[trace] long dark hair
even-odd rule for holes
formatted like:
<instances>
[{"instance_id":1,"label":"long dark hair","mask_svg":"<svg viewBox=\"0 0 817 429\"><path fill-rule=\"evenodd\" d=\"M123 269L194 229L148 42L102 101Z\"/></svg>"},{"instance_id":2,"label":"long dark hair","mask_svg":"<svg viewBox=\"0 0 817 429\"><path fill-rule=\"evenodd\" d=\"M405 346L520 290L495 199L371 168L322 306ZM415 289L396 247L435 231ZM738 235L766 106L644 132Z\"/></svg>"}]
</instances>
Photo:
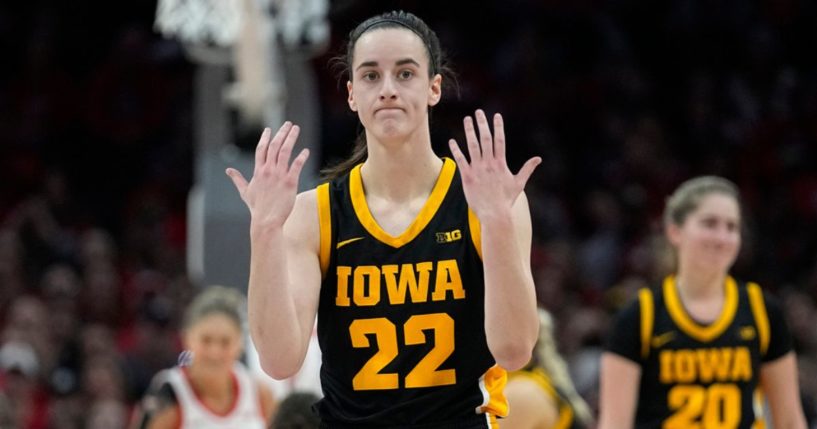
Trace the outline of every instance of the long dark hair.
<instances>
[{"instance_id":1,"label":"long dark hair","mask_svg":"<svg viewBox=\"0 0 817 429\"><path fill-rule=\"evenodd\" d=\"M361 23L350 32L346 46L345 53L332 59L332 63L340 70L342 79L352 80L352 68L354 48L359 38L368 31L375 29L398 28L405 28L416 34L422 41L426 49L429 60L428 73L431 78L437 74L441 74L445 81L449 79L456 87L456 79L454 73L447 65L445 55L440 46L439 40L435 32L429 28L427 24L414 14L403 11L391 11L370 18ZM365 161L368 155L365 131L361 131L356 138L352 154L348 158L321 170L321 174L324 179L329 180L345 175L356 165Z\"/></svg>"}]
</instances>

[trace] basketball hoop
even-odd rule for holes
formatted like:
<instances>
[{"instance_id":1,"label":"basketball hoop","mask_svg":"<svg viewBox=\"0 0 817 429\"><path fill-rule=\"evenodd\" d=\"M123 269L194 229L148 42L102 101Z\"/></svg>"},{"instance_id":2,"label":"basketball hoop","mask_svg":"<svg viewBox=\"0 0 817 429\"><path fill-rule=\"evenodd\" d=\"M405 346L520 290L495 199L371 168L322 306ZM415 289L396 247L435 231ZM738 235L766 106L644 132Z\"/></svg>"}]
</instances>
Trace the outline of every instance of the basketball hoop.
<instances>
[{"instance_id":1,"label":"basketball hoop","mask_svg":"<svg viewBox=\"0 0 817 429\"><path fill-rule=\"evenodd\" d=\"M243 22L242 0L158 0L155 22L155 29L160 32L166 37L174 37L187 44L203 47L224 48L230 48L239 36Z\"/></svg>"}]
</instances>

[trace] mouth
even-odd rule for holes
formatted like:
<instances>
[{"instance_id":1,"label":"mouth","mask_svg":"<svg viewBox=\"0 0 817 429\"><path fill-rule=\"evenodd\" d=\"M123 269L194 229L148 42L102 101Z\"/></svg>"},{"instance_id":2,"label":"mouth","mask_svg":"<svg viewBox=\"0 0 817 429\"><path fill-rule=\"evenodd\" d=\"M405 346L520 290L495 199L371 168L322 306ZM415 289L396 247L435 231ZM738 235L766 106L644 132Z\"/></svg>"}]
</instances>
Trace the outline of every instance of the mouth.
<instances>
[{"instance_id":1,"label":"mouth","mask_svg":"<svg viewBox=\"0 0 817 429\"><path fill-rule=\"evenodd\" d=\"M382 108L376 109L375 112L376 114L382 112L401 112L404 110L403 109L395 107L384 107Z\"/></svg>"}]
</instances>

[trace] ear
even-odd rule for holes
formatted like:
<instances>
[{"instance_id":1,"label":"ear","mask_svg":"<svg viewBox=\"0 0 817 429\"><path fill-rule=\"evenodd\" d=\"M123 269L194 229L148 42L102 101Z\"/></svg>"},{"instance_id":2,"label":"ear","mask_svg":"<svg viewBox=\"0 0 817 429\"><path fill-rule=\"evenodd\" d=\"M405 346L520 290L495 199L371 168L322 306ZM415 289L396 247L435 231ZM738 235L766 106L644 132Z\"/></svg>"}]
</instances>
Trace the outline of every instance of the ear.
<instances>
[{"instance_id":1,"label":"ear","mask_svg":"<svg viewBox=\"0 0 817 429\"><path fill-rule=\"evenodd\" d=\"M681 240L681 226L671 223L665 227L665 234L668 240L672 246L677 248L680 244Z\"/></svg>"},{"instance_id":2,"label":"ear","mask_svg":"<svg viewBox=\"0 0 817 429\"><path fill-rule=\"evenodd\" d=\"M428 106L432 107L439 103L441 96L442 75L436 74L431 80L429 88Z\"/></svg>"},{"instance_id":3,"label":"ear","mask_svg":"<svg viewBox=\"0 0 817 429\"><path fill-rule=\"evenodd\" d=\"M353 112L357 112L357 108L356 103L354 97L352 82L351 81L347 81L347 88L348 96L347 100L349 107Z\"/></svg>"}]
</instances>

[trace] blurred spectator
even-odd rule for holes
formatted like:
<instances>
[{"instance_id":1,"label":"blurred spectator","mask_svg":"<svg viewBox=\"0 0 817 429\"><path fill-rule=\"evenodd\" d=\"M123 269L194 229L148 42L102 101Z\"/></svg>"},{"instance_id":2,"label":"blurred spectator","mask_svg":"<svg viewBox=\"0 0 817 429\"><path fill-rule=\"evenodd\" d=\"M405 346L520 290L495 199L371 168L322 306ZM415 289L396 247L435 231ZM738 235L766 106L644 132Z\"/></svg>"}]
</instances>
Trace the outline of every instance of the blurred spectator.
<instances>
[{"instance_id":1,"label":"blurred spectator","mask_svg":"<svg viewBox=\"0 0 817 429\"><path fill-rule=\"evenodd\" d=\"M803 398L816 404L817 339L814 334L817 287L817 71L813 46L817 36L817 10L811 2L577 2L494 1L482 3L478 19L454 20L461 2L331 2L332 44L336 49L359 19L390 8L406 7L425 19L451 50L454 69L462 71L459 96L447 91L450 102L433 114L432 133L439 156L449 155L440 143L460 136L462 115L478 106L505 114L508 125L508 159L513 169L530 156L541 155L544 161L526 188L533 218L533 267L539 303L556 317L557 333L581 394L594 404L593 372L598 360L597 339L609 325L608 315L643 284L653 284L672 269L660 225L660 212L668 191L693 174L721 174L740 186L749 213L745 249L734 268L736 277L751 278L782 298L801 361ZM31 387L48 399L52 427L83 427L91 407L104 416L116 416L117 404L90 404L81 389L82 377L121 379L126 409L142 394L154 372L173 364L180 349L178 317L196 289L184 273L186 196L194 177L193 68L177 42L152 33L155 2L102 3L80 8L70 2L7 2L0 6L0 44L5 60L0 79L0 344L23 343L34 350L38 365L36 380L13 370L11 385ZM330 70L315 68L320 82L324 162L348 152L356 132L356 117L348 113L345 94ZM88 362L99 357L119 363L121 373L88 370ZM492 32L486 32L480 17L491 17ZM3 399L0 395L0 429L4 427ZM105 22L89 31L87 22Z\"/></svg>"},{"instance_id":2,"label":"blurred spectator","mask_svg":"<svg viewBox=\"0 0 817 429\"><path fill-rule=\"evenodd\" d=\"M2 370L2 394L7 399L11 413L12 427L23 429L45 429L47 422L47 413L49 398L48 392L41 382L42 369L35 350L31 345L21 341L6 341L0 348L0 370Z\"/></svg>"}]
</instances>

